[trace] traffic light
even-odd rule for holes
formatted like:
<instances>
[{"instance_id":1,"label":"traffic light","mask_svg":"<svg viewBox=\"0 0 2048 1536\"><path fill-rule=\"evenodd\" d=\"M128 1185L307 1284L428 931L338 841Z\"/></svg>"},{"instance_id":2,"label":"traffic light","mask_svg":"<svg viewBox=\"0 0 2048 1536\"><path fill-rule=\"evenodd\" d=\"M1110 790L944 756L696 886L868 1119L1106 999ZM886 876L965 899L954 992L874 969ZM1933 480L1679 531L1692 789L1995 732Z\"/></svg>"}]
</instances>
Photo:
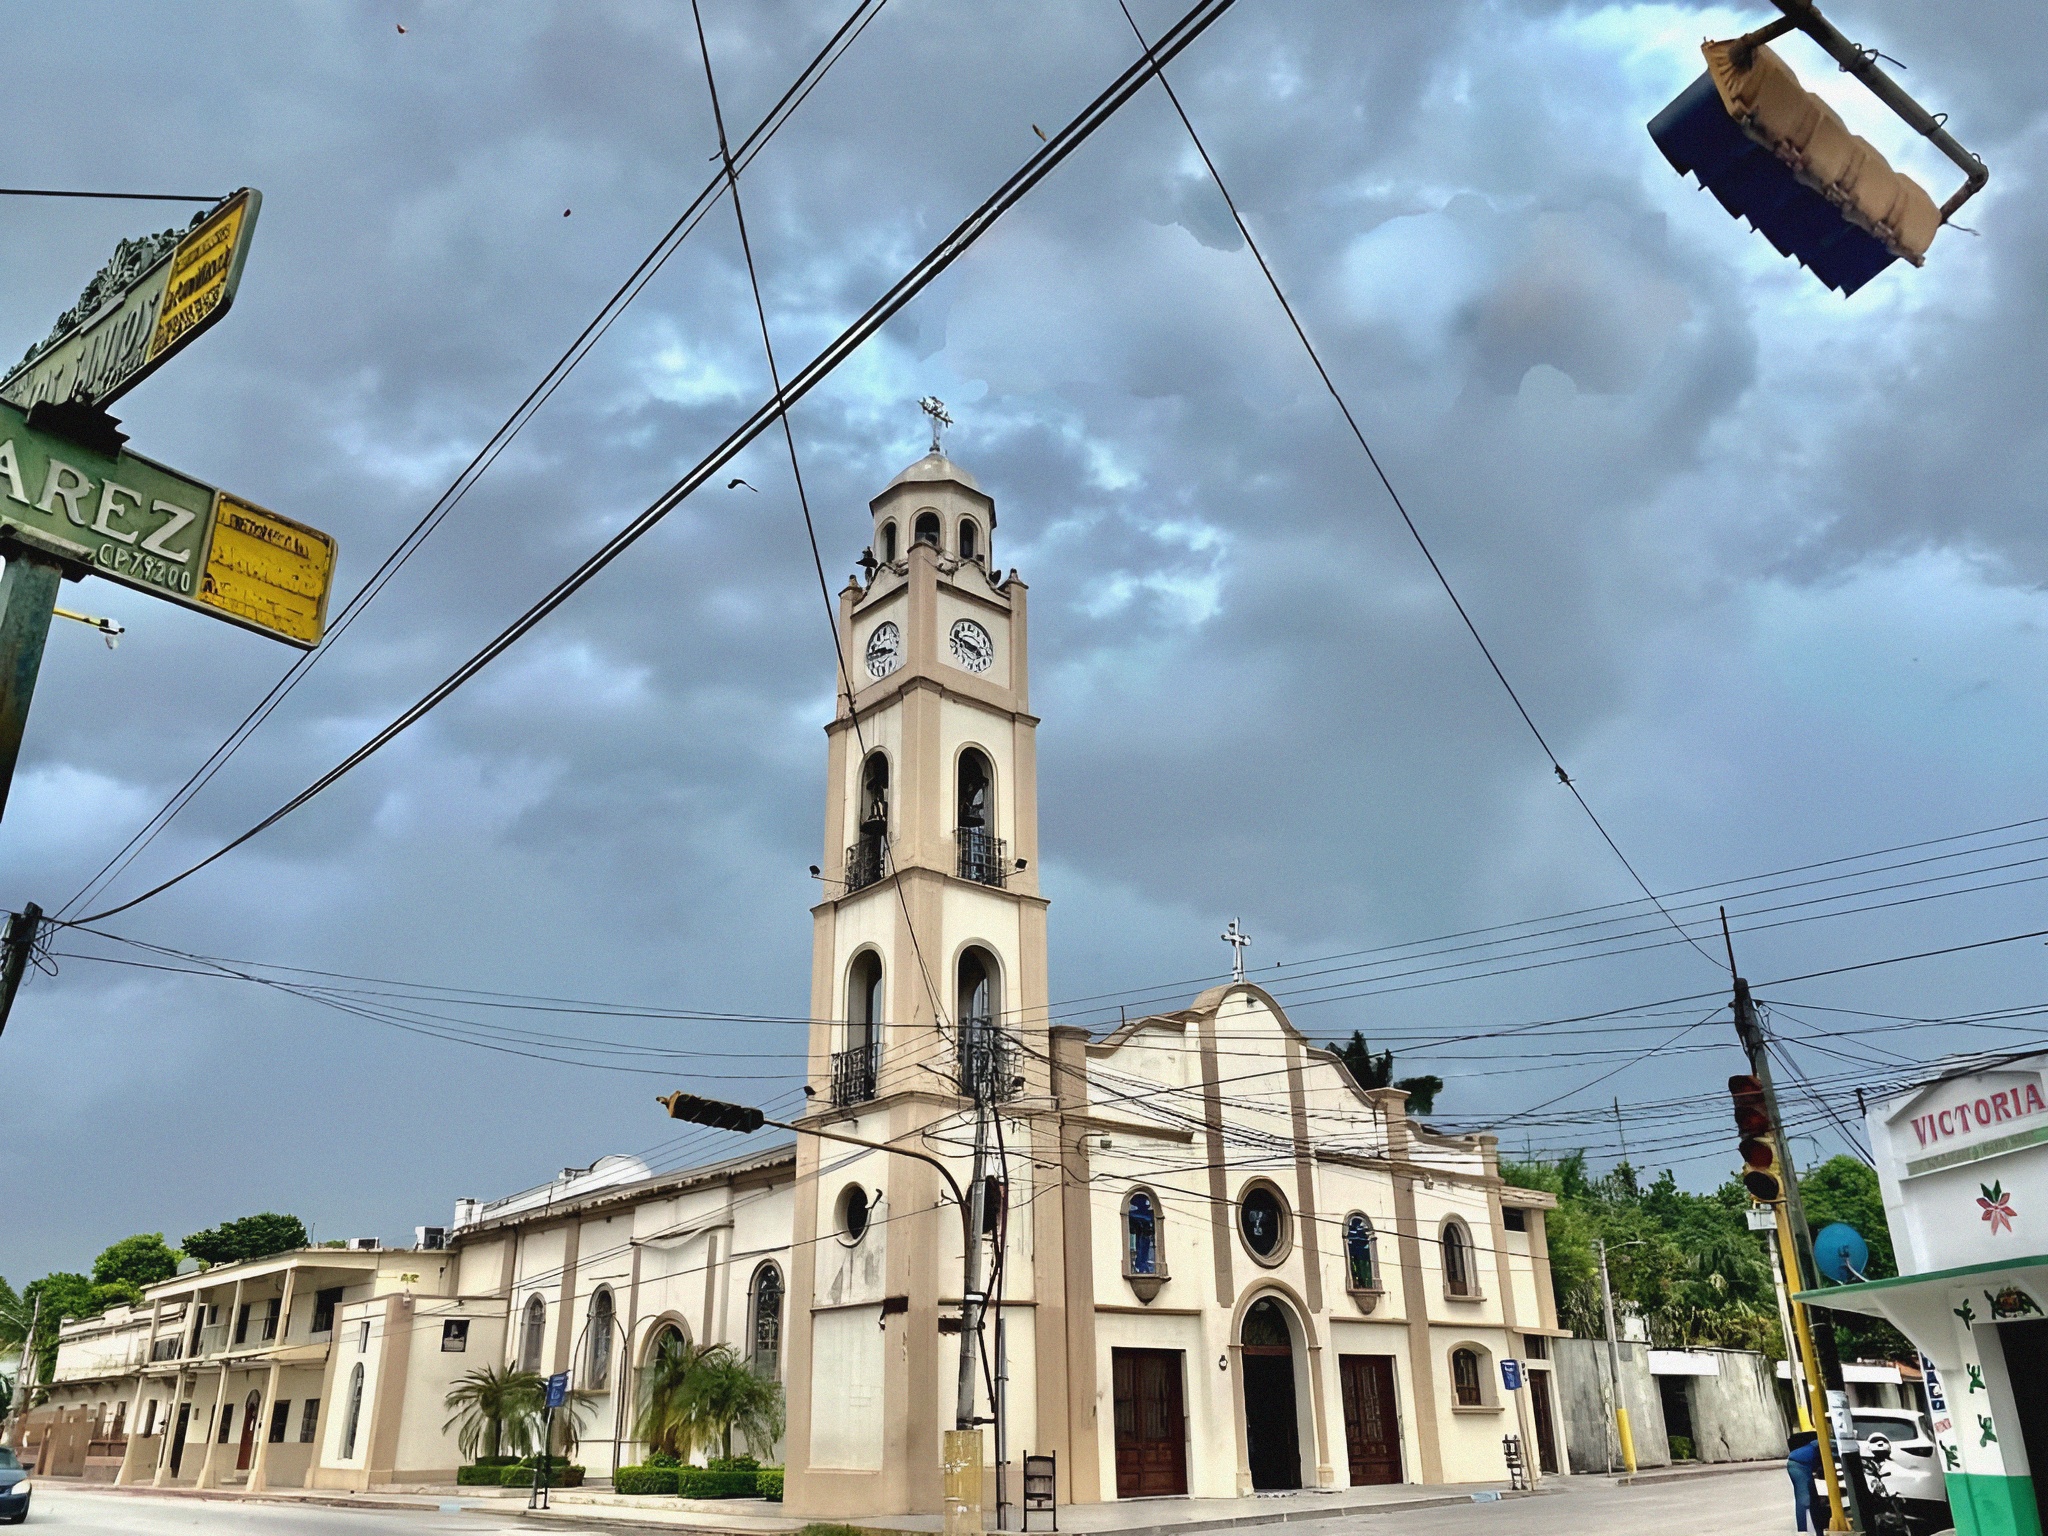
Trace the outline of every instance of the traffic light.
<instances>
[{"instance_id":1,"label":"traffic light","mask_svg":"<svg viewBox=\"0 0 2048 1536\"><path fill-rule=\"evenodd\" d=\"M665 1096L657 1096L656 1101L664 1105L670 1117L714 1128L750 1133L760 1128L765 1123L765 1116L760 1109L705 1098L681 1092L676 1092Z\"/></svg>"},{"instance_id":2,"label":"traffic light","mask_svg":"<svg viewBox=\"0 0 2048 1536\"><path fill-rule=\"evenodd\" d=\"M1647 125L1654 141L1679 174L1693 173L1733 216L1744 217L1782 253L1793 257L1847 297L1898 258L1919 266L1945 215L1919 183L1895 170L1869 142L1851 133L1832 109L1801 86L1794 72L1764 43L1737 39L1703 44L1708 69Z\"/></svg>"},{"instance_id":3,"label":"traffic light","mask_svg":"<svg viewBox=\"0 0 2048 1536\"><path fill-rule=\"evenodd\" d=\"M1755 1076L1738 1075L1729 1077L1728 1084L1733 1103L1735 1125L1740 1136L1739 1149L1744 1165L1741 1181L1752 1197L1761 1202L1774 1203L1782 1198L1782 1176L1772 1123L1763 1086Z\"/></svg>"}]
</instances>

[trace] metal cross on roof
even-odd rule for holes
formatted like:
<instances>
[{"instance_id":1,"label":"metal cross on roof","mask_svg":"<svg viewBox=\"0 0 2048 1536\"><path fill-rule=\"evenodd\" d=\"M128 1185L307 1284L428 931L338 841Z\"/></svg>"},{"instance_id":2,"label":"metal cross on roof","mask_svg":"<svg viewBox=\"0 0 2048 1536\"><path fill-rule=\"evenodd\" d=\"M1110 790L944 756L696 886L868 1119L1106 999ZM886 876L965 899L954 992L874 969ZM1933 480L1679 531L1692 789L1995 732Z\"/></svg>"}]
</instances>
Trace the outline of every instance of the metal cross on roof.
<instances>
[{"instance_id":1,"label":"metal cross on roof","mask_svg":"<svg viewBox=\"0 0 2048 1536\"><path fill-rule=\"evenodd\" d=\"M920 401L920 409L931 418L932 426L931 453L938 454L942 452L941 437L942 429L953 425L953 419L947 411L942 401L932 396L925 396Z\"/></svg>"},{"instance_id":2,"label":"metal cross on roof","mask_svg":"<svg viewBox=\"0 0 2048 1536\"><path fill-rule=\"evenodd\" d=\"M1232 947L1233 979L1239 982L1245 981L1245 962L1244 951L1252 942L1251 938L1241 930L1237 919L1233 918L1220 939Z\"/></svg>"}]
</instances>

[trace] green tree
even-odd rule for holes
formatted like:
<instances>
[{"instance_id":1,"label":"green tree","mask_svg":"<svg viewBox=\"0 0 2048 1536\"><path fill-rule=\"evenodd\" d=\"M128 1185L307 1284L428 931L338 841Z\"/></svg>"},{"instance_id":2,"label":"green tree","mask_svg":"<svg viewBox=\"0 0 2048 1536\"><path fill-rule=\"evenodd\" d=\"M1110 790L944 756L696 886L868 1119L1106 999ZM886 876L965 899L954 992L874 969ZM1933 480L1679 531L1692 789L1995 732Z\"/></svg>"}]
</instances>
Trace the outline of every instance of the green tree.
<instances>
[{"instance_id":1,"label":"green tree","mask_svg":"<svg viewBox=\"0 0 2048 1536\"><path fill-rule=\"evenodd\" d=\"M646 1367L640 1373L636 1436L654 1452L665 1453L685 1462L709 1428L697 1397L693 1373L697 1360L705 1351L687 1344L678 1333L665 1332Z\"/></svg>"},{"instance_id":2,"label":"green tree","mask_svg":"<svg viewBox=\"0 0 2048 1536\"><path fill-rule=\"evenodd\" d=\"M188 1235L183 1241L183 1252L210 1265L259 1259L308 1246L308 1233L298 1217L270 1212L264 1212L224 1222L216 1227Z\"/></svg>"},{"instance_id":3,"label":"green tree","mask_svg":"<svg viewBox=\"0 0 2048 1536\"><path fill-rule=\"evenodd\" d=\"M124 1238L103 1250L94 1261L92 1277L99 1284L125 1282L140 1288L171 1278L183 1256L179 1251L168 1246L162 1233L144 1233Z\"/></svg>"},{"instance_id":4,"label":"green tree","mask_svg":"<svg viewBox=\"0 0 2048 1536\"><path fill-rule=\"evenodd\" d=\"M508 1367L482 1367L461 1375L444 1399L444 1406L452 1411L443 1430L456 1432L459 1452L472 1463L480 1457L529 1454L537 1443L541 1419L544 1412L545 1383L537 1373Z\"/></svg>"},{"instance_id":5,"label":"green tree","mask_svg":"<svg viewBox=\"0 0 2048 1536\"><path fill-rule=\"evenodd\" d=\"M29 1312L23 1305L21 1299L4 1278L0 1276L0 1350L17 1351L25 1337L30 1321Z\"/></svg>"},{"instance_id":6,"label":"green tree","mask_svg":"<svg viewBox=\"0 0 2048 1536\"><path fill-rule=\"evenodd\" d=\"M1897 1275L1896 1259L1875 1170L1854 1158L1839 1154L1806 1173L1800 1180L1801 1199L1810 1229L1816 1233L1832 1222L1843 1222L1856 1230L1868 1247L1870 1256L1866 1277L1874 1280ZM1914 1359L1914 1349L1910 1342L1884 1321L1841 1311L1816 1315L1833 1317L1838 1352L1843 1359Z\"/></svg>"},{"instance_id":7,"label":"green tree","mask_svg":"<svg viewBox=\"0 0 2048 1536\"><path fill-rule=\"evenodd\" d=\"M1338 1055L1360 1087L1368 1089L1394 1087L1409 1093L1408 1110L1417 1114L1433 1113L1435 1099L1445 1086L1442 1079L1433 1075L1413 1077L1396 1081L1392 1078L1393 1054L1390 1050L1373 1054L1361 1030L1354 1030L1349 1042L1342 1046L1328 1041L1327 1048Z\"/></svg>"},{"instance_id":8,"label":"green tree","mask_svg":"<svg viewBox=\"0 0 2048 1536\"><path fill-rule=\"evenodd\" d=\"M728 1346L720 1345L701 1351L692 1369L694 1395L706 1432L719 1440L725 1458L733 1457L733 1443L736 1432L752 1452L767 1454L784 1432L785 1422L781 1384L759 1373Z\"/></svg>"}]
</instances>

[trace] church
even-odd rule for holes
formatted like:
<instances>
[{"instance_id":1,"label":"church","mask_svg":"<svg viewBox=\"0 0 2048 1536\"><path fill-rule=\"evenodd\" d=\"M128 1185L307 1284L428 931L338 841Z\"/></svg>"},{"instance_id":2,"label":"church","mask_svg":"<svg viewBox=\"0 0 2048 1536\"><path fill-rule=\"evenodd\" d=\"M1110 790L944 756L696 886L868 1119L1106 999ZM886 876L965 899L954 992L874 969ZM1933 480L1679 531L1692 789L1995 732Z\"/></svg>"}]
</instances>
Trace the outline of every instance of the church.
<instances>
[{"instance_id":1,"label":"church","mask_svg":"<svg viewBox=\"0 0 2048 1536\"><path fill-rule=\"evenodd\" d=\"M988 1507L999 1457L1013 1505L1024 1455L1053 1457L1059 1502L1505 1480L1508 1436L1546 1474L1566 1467L1565 1422L1549 1366L1558 1326L1544 1228L1554 1197L1503 1183L1493 1136L1445 1137L1411 1119L1401 1089L1363 1089L1243 972L1173 1011L1130 1020L1102 1038L1052 1019L1040 864L1026 582L997 563L995 500L935 446L872 500L872 541L837 604L842 686L828 738L822 890L813 921L808 1079L794 1143L664 1175L617 1157L490 1205L464 1200L431 1256L368 1247L343 1261L321 1251L183 1276L151 1290L140 1309L81 1326L73 1361L125 1359L112 1334L134 1330L134 1368L59 1367L56 1396L134 1425L118 1479L130 1483L358 1488L452 1481L458 1456L441 1401L461 1373L487 1363L570 1373L586 1412L577 1457L597 1480L644 1454L633 1438L633 1382L664 1336L730 1344L786 1387L785 1502L792 1515L827 1517L941 1513L943 1436L964 1416L985 1427ZM982 1328L962 1340L970 1228Z\"/></svg>"}]
</instances>

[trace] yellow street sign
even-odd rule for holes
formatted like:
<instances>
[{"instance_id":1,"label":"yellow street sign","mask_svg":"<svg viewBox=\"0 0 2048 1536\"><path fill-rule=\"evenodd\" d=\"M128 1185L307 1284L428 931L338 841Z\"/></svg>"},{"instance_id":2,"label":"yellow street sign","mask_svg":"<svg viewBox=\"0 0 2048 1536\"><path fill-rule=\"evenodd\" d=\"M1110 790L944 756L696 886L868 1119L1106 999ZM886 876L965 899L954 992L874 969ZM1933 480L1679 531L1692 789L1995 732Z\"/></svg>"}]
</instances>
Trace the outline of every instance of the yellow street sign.
<instances>
[{"instance_id":1,"label":"yellow street sign","mask_svg":"<svg viewBox=\"0 0 2048 1536\"><path fill-rule=\"evenodd\" d=\"M252 194L234 198L178 245L169 270L147 356L150 363L158 360L212 318L230 296L232 279L238 274L242 228L251 211Z\"/></svg>"},{"instance_id":2,"label":"yellow street sign","mask_svg":"<svg viewBox=\"0 0 2048 1536\"><path fill-rule=\"evenodd\" d=\"M200 603L268 632L310 648L321 640L335 561L336 543L329 535L220 492L211 543L197 597Z\"/></svg>"}]
</instances>

